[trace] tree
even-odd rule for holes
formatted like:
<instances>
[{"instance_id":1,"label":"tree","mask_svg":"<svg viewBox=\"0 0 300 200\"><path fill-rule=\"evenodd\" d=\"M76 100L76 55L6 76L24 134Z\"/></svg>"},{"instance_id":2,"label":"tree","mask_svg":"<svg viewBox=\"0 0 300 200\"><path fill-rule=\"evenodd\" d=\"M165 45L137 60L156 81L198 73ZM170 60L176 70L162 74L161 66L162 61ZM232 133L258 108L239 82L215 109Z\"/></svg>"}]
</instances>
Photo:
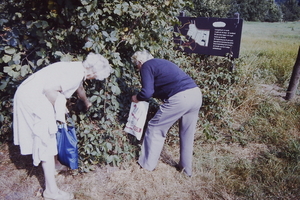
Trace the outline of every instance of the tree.
<instances>
[{"instance_id":1,"label":"tree","mask_svg":"<svg viewBox=\"0 0 300 200\"><path fill-rule=\"evenodd\" d=\"M232 6L233 4L233 9L231 10L236 10L241 14L241 18L248 21L272 21L270 22L279 21L281 18L281 11L279 7L277 5L274 0L261 0L263 1L257 0L234 0Z\"/></svg>"},{"instance_id":2,"label":"tree","mask_svg":"<svg viewBox=\"0 0 300 200\"><path fill-rule=\"evenodd\" d=\"M278 4L274 2L275 3L271 3L269 8L265 16L263 21L270 22L277 22L282 20L283 18L283 14L281 8Z\"/></svg>"},{"instance_id":3,"label":"tree","mask_svg":"<svg viewBox=\"0 0 300 200\"><path fill-rule=\"evenodd\" d=\"M295 21L300 19L300 4L298 0L287 0L280 4L282 9L283 15L283 19L286 21Z\"/></svg>"},{"instance_id":4,"label":"tree","mask_svg":"<svg viewBox=\"0 0 300 200\"><path fill-rule=\"evenodd\" d=\"M192 16L197 17L217 17L222 18L227 17L229 12L231 0L193 0L193 7L188 8L188 10L191 14Z\"/></svg>"}]
</instances>

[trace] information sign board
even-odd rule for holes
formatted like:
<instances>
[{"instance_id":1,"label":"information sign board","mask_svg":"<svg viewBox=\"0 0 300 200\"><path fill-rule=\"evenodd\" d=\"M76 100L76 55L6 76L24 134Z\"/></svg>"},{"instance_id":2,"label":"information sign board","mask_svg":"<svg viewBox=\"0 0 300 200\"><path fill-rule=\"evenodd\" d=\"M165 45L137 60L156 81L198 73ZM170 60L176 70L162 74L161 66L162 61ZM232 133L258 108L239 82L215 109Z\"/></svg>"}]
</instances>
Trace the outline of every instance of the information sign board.
<instances>
[{"instance_id":1,"label":"information sign board","mask_svg":"<svg viewBox=\"0 0 300 200\"><path fill-rule=\"evenodd\" d=\"M180 25L175 26L175 31L186 37L186 40L184 41L179 37L175 37L174 40L177 43L183 48L185 52L191 53L195 53L207 55L225 56L229 56L233 58L238 58L239 56L243 20L238 18L206 18L202 17L198 18L188 17L178 17L181 23Z\"/></svg>"}]
</instances>

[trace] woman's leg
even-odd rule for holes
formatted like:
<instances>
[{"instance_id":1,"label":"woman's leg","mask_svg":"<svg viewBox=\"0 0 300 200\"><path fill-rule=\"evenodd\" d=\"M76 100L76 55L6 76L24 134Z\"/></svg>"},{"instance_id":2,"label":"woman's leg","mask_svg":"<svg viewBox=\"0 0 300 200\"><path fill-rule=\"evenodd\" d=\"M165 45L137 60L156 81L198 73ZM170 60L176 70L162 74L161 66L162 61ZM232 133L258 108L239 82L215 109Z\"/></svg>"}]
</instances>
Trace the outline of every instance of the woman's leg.
<instances>
[{"instance_id":1,"label":"woman's leg","mask_svg":"<svg viewBox=\"0 0 300 200\"><path fill-rule=\"evenodd\" d=\"M42 161L42 165L44 173L45 181L45 192L48 194L58 194L58 190L59 190L56 183L55 176L55 163L54 156L49 156L47 160L46 161Z\"/></svg>"},{"instance_id":2,"label":"woman's leg","mask_svg":"<svg viewBox=\"0 0 300 200\"><path fill-rule=\"evenodd\" d=\"M44 173L45 179L45 190L43 194L44 198L46 199L65 200L70 200L74 198L74 195L63 191L59 189L56 183L55 176L56 171L55 170L55 160L54 156L49 156L47 160L46 161L42 161L42 165Z\"/></svg>"}]
</instances>

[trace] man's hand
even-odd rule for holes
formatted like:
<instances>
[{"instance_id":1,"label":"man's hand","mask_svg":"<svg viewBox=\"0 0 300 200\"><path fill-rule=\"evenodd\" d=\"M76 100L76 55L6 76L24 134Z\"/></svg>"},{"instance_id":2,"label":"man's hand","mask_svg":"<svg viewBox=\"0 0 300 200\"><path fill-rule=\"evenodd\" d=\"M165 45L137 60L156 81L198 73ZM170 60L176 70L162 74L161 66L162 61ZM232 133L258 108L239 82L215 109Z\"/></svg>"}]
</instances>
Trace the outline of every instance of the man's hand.
<instances>
[{"instance_id":1,"label":"man's hand","mask_svg":"<svg viewBox=\"0 0 300 200\"><path fill-rule=\"evenodd\" d=\"M131 99L132 102L138 103L139 102L137 98L137 95L133 95Z\"/></svg>"}]
</instances>

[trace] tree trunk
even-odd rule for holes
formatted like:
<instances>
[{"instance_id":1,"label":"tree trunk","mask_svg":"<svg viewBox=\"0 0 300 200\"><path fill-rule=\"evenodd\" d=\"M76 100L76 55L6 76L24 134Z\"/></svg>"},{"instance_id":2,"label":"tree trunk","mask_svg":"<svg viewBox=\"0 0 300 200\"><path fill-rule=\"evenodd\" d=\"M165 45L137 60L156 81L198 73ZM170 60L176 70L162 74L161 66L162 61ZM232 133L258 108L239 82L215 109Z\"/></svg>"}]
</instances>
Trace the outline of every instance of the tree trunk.
<instances>
[{"instance_id":1,"label":"tree trunk","mask_svg":"<svg viewBox=\"0 0 300 200\"><path fill-rule=\"evenodd\" d=\"M294 66L291 78L287 91L285 99L287 100L291 100L295 95L299 82L300 76L300 48L299 46L298 54L295 65Z\"/></svg>"}]
</instances>

